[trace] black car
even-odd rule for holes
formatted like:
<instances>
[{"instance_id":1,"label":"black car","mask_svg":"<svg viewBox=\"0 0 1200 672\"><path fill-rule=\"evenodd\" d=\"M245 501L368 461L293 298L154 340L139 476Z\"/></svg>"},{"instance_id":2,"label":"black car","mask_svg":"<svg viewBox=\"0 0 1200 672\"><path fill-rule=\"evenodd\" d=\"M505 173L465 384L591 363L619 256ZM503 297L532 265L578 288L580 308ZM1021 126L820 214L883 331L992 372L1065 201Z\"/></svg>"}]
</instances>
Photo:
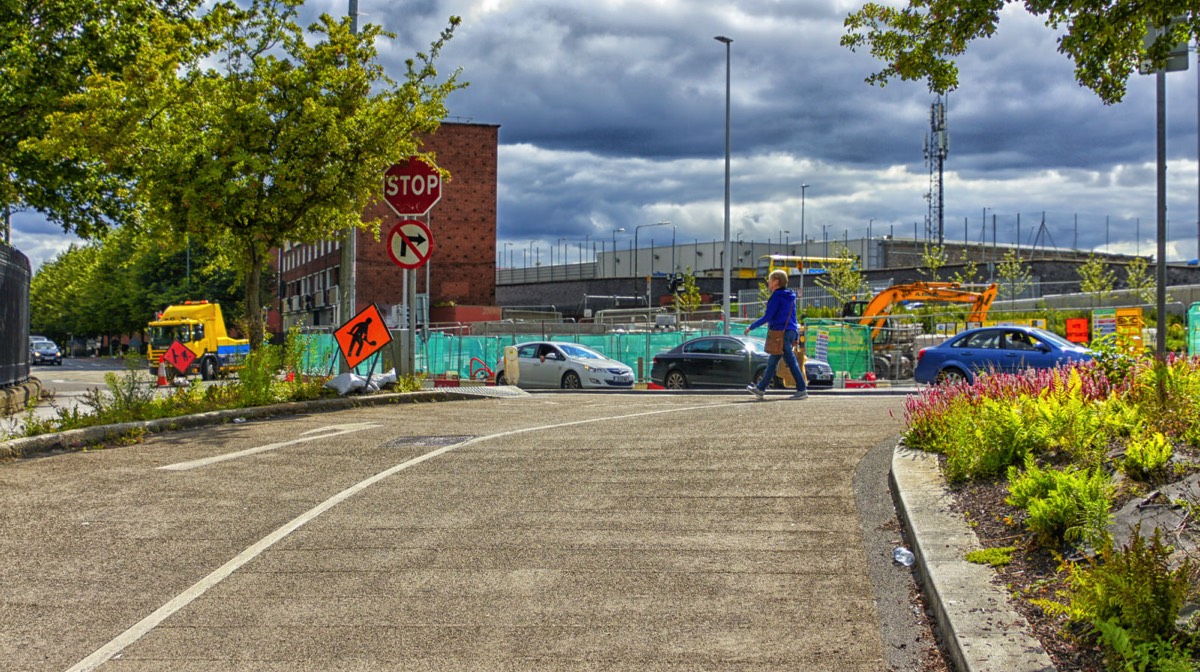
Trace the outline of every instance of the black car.
<instances>
[{"instance_id":1,"label":"black car","mask_svg":"<svg viewBox=\"0 0 1200 672\"><path fill-rule=\"evenodd\" d=\"M56 344L48 340L37 340L30 343L31 364L49 364L62 365L62 360L61 352Z\"/></svg>"},{"instance_id":2,"label":"black car","mask_svg":"<svg viewBox=\"0 0 1200 672\"><path fill-rule=\"evenodd\" d=\"M650 376L652 382L668 389L682 389L696 387L717 387L740 388L759 381L764 373L769 356L765 351L764 339L741 336L705 336L688 340L673 349L655 355ZM832 387L834 378L832 370L828 363L810 358L805 361L805 371L808 387ZM773 386L782 387L778 372ZM781 360L779 368L787 366Z\"/></svg>"}]
</instances>

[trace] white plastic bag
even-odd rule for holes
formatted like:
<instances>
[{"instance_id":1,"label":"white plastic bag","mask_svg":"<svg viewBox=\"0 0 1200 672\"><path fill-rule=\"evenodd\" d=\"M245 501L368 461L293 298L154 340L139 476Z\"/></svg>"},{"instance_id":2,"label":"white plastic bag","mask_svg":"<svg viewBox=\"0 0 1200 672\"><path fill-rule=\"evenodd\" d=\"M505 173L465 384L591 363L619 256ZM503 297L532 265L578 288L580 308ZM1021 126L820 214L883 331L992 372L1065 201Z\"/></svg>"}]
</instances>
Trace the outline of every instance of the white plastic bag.
<instances>
[{"instance_id":1,"label":"white plastic bag","mask_svg":"<svg viewBox=\"0 0 1200 672\"><path fill-rule=\"evenodd\" d=\"M324 386L334 390L341 396L357 391L362 390L366 385L366 378L352 373L343 373L329 380Z\"/></svg>"}]
</instances>

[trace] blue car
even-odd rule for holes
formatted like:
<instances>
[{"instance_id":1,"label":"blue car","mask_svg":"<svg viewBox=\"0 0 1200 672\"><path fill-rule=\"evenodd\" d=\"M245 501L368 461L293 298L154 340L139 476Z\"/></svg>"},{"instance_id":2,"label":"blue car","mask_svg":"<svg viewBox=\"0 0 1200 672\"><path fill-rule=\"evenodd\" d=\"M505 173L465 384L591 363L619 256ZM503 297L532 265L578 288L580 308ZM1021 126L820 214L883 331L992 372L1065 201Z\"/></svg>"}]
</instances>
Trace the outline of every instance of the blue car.
<instances>
[{"instance_id":1,"label":"blue car","mask_svg":"<svg viewBox=\"0 0 1200 672\"><path fill-rule=\"evenodd\" d=\"M967 330L938 345L920 349L913 379L919 383L974 382L975 374L981 372L1016 373L1029 369L1048 369L1072 362L1086 362L1092 359L1091 351L1056 334L1039 328L1007 325Z\"/></svg>"}]
</instances>

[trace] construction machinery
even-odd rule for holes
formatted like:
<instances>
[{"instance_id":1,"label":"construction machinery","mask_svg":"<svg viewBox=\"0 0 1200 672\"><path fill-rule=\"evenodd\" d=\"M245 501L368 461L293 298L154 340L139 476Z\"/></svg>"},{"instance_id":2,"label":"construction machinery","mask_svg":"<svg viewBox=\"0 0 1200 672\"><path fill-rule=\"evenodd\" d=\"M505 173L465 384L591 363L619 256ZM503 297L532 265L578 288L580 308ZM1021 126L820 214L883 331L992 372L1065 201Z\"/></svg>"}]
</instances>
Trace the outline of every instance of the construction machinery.
<instances>
[{"instance_id":1,"label":"construction machinery","mask_svg":"<svg viewBox=\"0 0 1200 672\"><path fill-rule=\"evenodd\" d=\"M966 322L981 325L986 320L989 309L998 294L998 286L994 283L979 291L964 289L959 282L915 282L894 285L880 292L869 301L849 301L843 306L842 318L857 319L860 325L870 326L874 366L878 375L894 379L911 377L914 359L913 345L922 328L917 324L894 325L886 331L893 308L905 302L936 302L970 304Z\"/></svg>"},{"instance_id":2,"label":"construction machinery","mask_svg":"<svg viewBox=\"0 0 1200 672\"><path fill-rule=\"evenodd\" d=\"M149 340L147 353L152 374L158 369L163 356L176 340L193 353L195 358L184 374L194 371L199 372L203 380L212 380L239 369L249 352L249 340L229 338L219 303L202 300L168 306L148 324Z\"/></svg>"}]
</instances>

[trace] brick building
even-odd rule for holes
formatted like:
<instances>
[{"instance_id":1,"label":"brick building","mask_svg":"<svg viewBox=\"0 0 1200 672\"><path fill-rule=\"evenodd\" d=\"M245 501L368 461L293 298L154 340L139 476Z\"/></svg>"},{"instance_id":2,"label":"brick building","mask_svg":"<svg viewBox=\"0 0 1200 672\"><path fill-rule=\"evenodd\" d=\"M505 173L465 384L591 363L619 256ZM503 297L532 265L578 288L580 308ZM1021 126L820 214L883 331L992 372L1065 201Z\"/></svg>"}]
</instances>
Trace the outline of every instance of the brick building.
<instances>
[{"instance_id":1,"label":"brick building","mask_svg":"<svg viewBox=\"0 0 1200 672\"><path fill-rule=\"evenodd\" d=\"M495 302L498 125L443 122L438 131L423 142L423 149L435 153L439 166L449 171L452 178L442 184L442 198L428 214L428 223L435 242L430 262L416 272L418 294L427 295L428 306L449 304L494 306ZM276 253L276 261L281 271L279 311L270 321L274 331L283 331L295 324L336 327L373 302L392 324L398 321L403 300L402 269L390 260L386 247L388 234L399 219L386 204L381 202L369 207L364 217L382 219L379 242L366 232L356 231L356 305L353 311L340 311L341 242L336 240L310 244L287 245Z\"/></svg>"}]
</instances>

